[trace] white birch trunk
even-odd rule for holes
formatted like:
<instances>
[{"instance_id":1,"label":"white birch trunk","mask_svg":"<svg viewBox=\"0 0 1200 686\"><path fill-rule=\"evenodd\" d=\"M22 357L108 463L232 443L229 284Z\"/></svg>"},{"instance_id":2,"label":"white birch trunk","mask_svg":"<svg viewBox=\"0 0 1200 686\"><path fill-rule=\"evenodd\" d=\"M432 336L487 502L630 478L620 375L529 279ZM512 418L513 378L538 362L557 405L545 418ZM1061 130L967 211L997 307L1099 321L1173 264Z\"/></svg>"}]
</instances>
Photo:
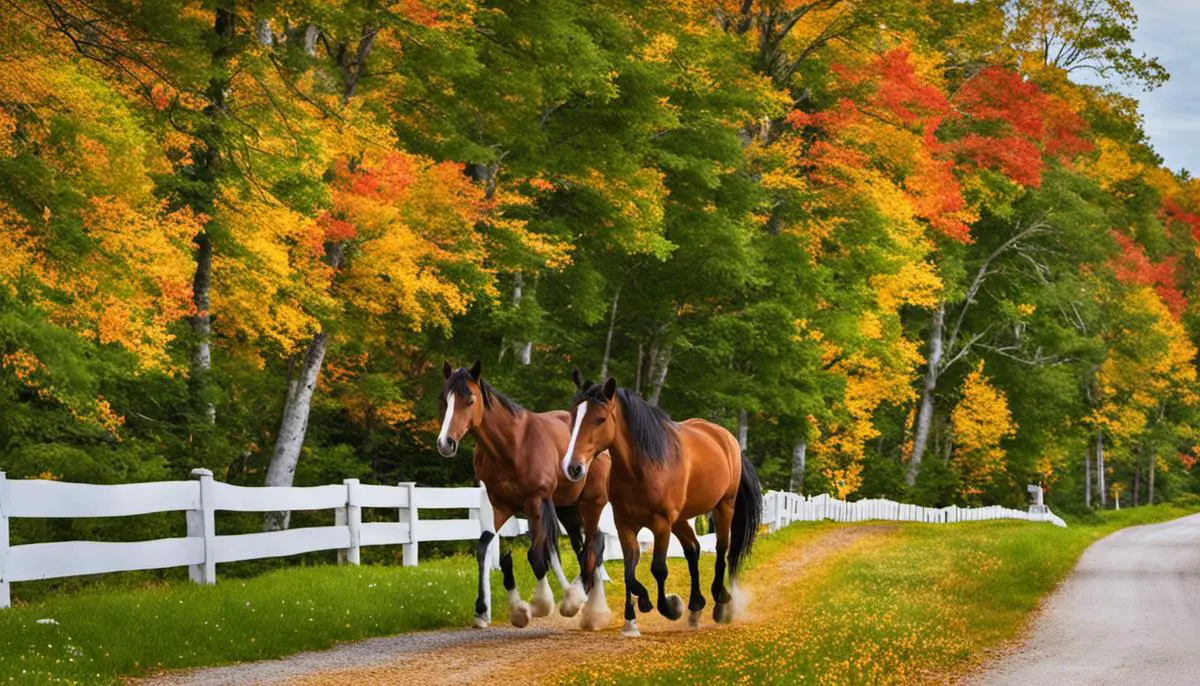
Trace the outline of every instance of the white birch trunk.
<instances>
[{"instance_id":1,"label":"white birch trunk","mask_svg":"<svg viewBox=\"0 0 1200 686\"><path fill-rule=\"evenodd\" d=\"M621 289L619 286L614 293L611 309L610 319L599 378L603 382L607 377L613 337Z\"/></svg>"},{"instance_id":2,"label":"white birch trunk","mask_svg":"<svg viewBox=\"0 0 1200 686\"><path fill-rule=\"evenodd\" d=\"M943 345L945 306L943 302L934 310L929 341L929 354L919 410L916 422L913 446L906 474L906 484L914 485L920 469L920 464L928 445L932 423L934 408L933 394L936 390L944 349Z\"/></svg>"},{"instance_id":3,"label":"white birch trunk","mask_svg":"<svg viewBox=\"0 0 1200 686\"><path fill-rule=\"evenodd\" d=\"M807 444L805 440L801 439L794 446L789 490L794 493L800 493L802 489L806 466L806 458Z\"/></svg>"},{"instance_id":4,"label":"white birch trunk","mask_svg":"<svg viewBox=\"0 0 1200 686\"><path fill-rule=\"evenodd\" d=\"M299 371L290 381L283 416L264 484L268 486L291 486L306 433L312 399L328 344L327 334L323 332L317 334L309 345ZM290 519L290 512L268 512L264 517L264 531L287 530Z\"/></svg>"},{"instance_id":5,"label":"white birch trunk","mask_svg":"<svg viewBox=\"0 0 1200 686\"><path fill-rule=\"evenodd\" d=\"M514 350L520 365L531 365L531 359L532 341L519 341L514 344ZM518 272L514 275L513 302L514 309L519 309L523 296L523 291L524 279L522 273Z\"/></svg>"},{"instance_id":6,"label":"white birch trunk","mask_svg":"<svg viewBox=\"0 0 1200 686\"><path fill-rule=\"evenodd\" d=\"M651 365L652 371L650 375L651 390L646 400L651 406L658 406L659 401L668 371L671 358L671 346L667 345L658 348L651 358Z\"/></svg>"},{"instance_id":7,"label":"white birch trunk","mask_svg":"<svg viewBox=\"0 0 1200 686\"><path fill-rule=\"evenodd\" d=\"M212 242L207 233L202 233L195 238L197 247L195 255L196 264L193 282L193 302L196 312L192 319L192 327L195 340L192 356L191 373L196 389L204 396L210 385L212 320L210 311L211 277L213 250ZM216 416L215 407L211 401L205 401L205 416L209 423L215 423Z\"/></svg>"}]
</instances>

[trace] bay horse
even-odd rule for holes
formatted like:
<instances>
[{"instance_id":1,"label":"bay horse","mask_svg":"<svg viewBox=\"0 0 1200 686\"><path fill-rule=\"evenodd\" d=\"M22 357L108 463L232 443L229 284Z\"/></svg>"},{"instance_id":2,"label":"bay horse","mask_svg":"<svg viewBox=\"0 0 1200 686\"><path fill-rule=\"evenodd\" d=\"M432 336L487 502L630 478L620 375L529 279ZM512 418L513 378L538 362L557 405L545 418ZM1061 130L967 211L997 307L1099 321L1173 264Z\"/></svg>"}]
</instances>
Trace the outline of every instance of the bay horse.
<instances>
[{"instance_id":1,"label":"bay horse","mask_svg":"<svg viewBox=\"0 0 1200 686\"><path fill-rule=\"evenodd\" d=\"M626 593L624 635L638 636L633 597L642 613L653 610L648 590L635 578L640 551L637 535L642 527L649 528L654 537L651 572L657 583L657 611L673 621L682 617L683 604L679 596L664 594L668 571L666 559L670 536L673 532L683 547L691 579L689 625L697 627L706 601L700 589L699 572L700 544L688 519L712 511L717 542L715 572L711 590L715 601L713 617L719 624L731 621L733 595L724 584L727 552L730 585L736 594L736 577L757 536L762 510L761 488L754 468L742 454L731 432L718 425L697 418L675 423L661 409L652 406L608 377L602 385L582 382L577 370L573 377L579 390L572 403L571 435L561 465L565 477L582 482L597 465L596 456L607 449L611 456L609 495L624 558Z\"/></svg>"},{"instance_id":2,"label":"bay horse","mask_svg":"<svg viewBox=\"0 0 1200 686\"><path fill-rule=\"evenodd\" d=\"M612 618L604 596L602 568L593 584L593 569L603 558L603 537L597 534L601 512L607 503L608 456L599 457L586 481L566 479L557 467L569 439L569 414L561 411L541 413L529 412L493 388L481 375L481 363L477 360L471 368L453 370L447 361L443 367L445 382L439 397L444 418L436 443L442 457L455 457L462 437L468 433L475 438L473 461L476 478L484 484L494 513L493 529L483 531L475 549L480 576L475 611L475 626L482 628L490 623L491 597L488 570L490 543L503 525L514 515L522 512L528 521L532 542L527 557L538 583L528 604L520 598L513 574L511 549L502 552L500 563L509 603L508 616L512 625L524 628L533 617L547 616L554 606L554 596L545 575L552 567L565 594L558 611L566 617L574 616L582 605L581 627L588 631L606 627ZM580 564L581 578L568 584L558 556L558 520L563 523Z\"/></svg>"}]
</instances>

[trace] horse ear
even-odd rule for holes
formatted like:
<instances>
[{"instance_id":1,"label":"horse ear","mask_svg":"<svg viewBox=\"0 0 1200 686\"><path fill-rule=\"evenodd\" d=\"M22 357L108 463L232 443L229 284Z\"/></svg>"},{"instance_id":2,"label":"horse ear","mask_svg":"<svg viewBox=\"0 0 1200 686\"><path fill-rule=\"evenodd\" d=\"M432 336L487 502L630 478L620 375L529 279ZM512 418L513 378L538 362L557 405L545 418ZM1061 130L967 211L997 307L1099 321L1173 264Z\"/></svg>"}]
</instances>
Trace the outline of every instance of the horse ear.
<instances>
[{"instance_id":1,"label":"horse ear","mask_svg":"<svg viewBox=\"0 0 1200 686\"><path fill-rule=\"evenodd\" d=\"M611 401L615 395L617 389L617 385L614 378L610 377L605 380L605 381L602 387L602 394L604 395L605 399Z\"/></svg>"},{"instance_id":2,"label":"horse ear","mask_svg":"<svg viewBox=\"0 0 1200 686\"><path fill-rule=\"evenodd\" d=\"M451 366L448 361L444 360L443 367L443 371L444 377L448 379L451 375L453 371Z\"/></svg>"},{"instance_id":3,"label":"horse ear","mask_svg":"<svg viewBox=\"0 0 1200 686\"><path fill-rule=\"evenodd\" d=\"M572 379L577 388L582 390L582 381L580 372L578 368L575 368L572 373Z\"/></svg>"},{"instance_id":4,"label":"horse ear","mask_svg":"<svg viewBox=\"0 0 1200 686\"><path fill-rule=\"evenodd\" d=\"M469 371L472 377L476 381L480 380L481 373L481 361L477 359L472 366Z\"/></svg>"}]
</instances>

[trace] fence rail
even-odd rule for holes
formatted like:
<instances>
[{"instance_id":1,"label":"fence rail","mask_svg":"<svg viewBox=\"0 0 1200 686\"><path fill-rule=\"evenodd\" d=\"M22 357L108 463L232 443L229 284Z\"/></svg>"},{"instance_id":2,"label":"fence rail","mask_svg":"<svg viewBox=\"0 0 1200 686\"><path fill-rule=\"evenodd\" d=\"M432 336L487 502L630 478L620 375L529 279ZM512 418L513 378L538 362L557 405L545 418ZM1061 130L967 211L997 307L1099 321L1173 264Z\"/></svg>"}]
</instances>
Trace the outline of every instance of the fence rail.
<instances>
[{"instance_id":1,"label":"fence rail","mask_svg":"<svg viewBox=\"0 0 1200 686\"><path fill-rule=\"evenodd\" d=\"M10 605L10 584L16 582L95 574L188 566L190 580L202 584L216 583L216 564L336 549L341 563L358 564L363 546L401 545L403 565L417 565L419 542L477 540L485 528L492 530L493 512L483 487L428 488L405 482L395 486L367 485L351 478L338 485L310 487L241 487L214 481L210 470L196 469L192 480L115 485L100 485L38 480L8 480L0 470L0 609ZM1031 513L999 507L967 508L928 508L882 500L841 501L824 494L812 497L773 491L764 495L764 523L770 533L796 521L831 520L841 522L884 520L941 523L1003 519L1065 523L1053 513ZM8 520L18 518L122 517L176 511L186 513L187 537L131 542L75 541L10 545ZM334 525L269 532L217 536L215 526L216 511L263 512L282 510L334 510ZM600 524L608 560L621 556L610 507L602 515ZM362 507L396 510L394 521L362 522ZM467 519L420 519L422 510L467 510ZM498 532L502 536L519 536L529 530L524 520L512 519ZM715 551L715 534L699 536L703 551ZM672 537L669 556L683 557L679 543ZM645 529L638 538L645 547L653 540Z\"/></svg>"}]
</instances>

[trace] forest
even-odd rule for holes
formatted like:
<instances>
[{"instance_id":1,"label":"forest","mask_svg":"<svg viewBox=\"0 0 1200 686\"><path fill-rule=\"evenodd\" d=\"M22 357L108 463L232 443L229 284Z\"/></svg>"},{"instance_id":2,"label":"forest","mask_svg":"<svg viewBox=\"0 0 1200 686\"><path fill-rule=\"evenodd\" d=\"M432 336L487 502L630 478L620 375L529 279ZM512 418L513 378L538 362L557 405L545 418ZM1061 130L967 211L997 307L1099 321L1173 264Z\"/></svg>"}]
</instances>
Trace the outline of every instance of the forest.
<instances>
[{"instance_id":1,"label":"forest","mask_svg":"<svg viewBox=\"0 0 1200 686\"><path fill-rule=\"evenodd\" d=\"M883 496L926 505L1024 504L1027 484L1041 484L1056 510L1125 507L1200 493L1200 387L1196 378L1200 325L1200 181L1166 167L1145 134L1134 93L1155 89L1170 77L1158 60L1134 50L1135 5L1125 0L6 0L0 18L0 467L9 477L109 483L181 478L199 466L234 484L309 485L356 477L374 483L468 484L473 480L470 458L442 459L434 450L443 359L459 368L480 359L485 379L532 410L568 409L574 367L591 379L614 378L679 419L703 416L734 431L768 487L854 498Z\"/></svg>"}]
</instances>

